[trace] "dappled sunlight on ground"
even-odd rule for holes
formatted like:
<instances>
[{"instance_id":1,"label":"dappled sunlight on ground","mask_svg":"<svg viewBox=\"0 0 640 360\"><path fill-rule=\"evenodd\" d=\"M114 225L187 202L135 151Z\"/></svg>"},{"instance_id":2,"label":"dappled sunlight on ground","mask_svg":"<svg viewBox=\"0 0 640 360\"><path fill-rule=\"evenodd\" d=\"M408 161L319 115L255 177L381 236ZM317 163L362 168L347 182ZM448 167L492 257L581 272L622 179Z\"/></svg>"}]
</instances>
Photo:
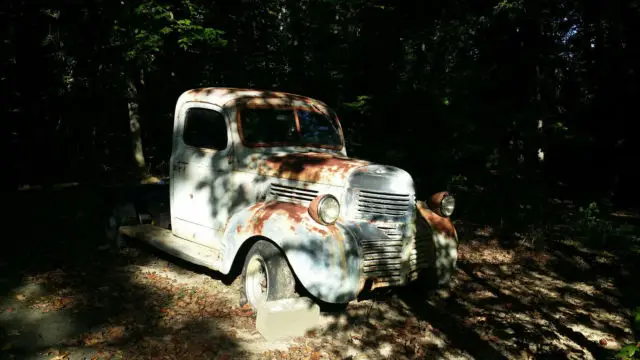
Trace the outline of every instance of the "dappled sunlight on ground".
<instances>
[{"instance_id":1,"label":"dappled sunlight on ground","mask_svg":"<svg viewBox=\"0 0 640 360\"><path fill-rule=\"evenodd\" d=\"M159 253L145 246L124 250L118 259L100 262L24 275L21 283L0 299L0 321L6 330L4 345L14 355L39 353L42 359L67 355L71 358L149 358L161 354L169 359L192 358L319 359L408 359L431 358L461 359L508 358L529 356L586 359L600 359L630 339L629 314L620 303L615 281L605 276L570 282L562 277L566 260L550 255L525 257L526 251L500 249L494 244L476 244L460 245L461 263L451 288L422 298L401 289L375 292L370 299L352 303L343 311L323 313L321 327L303 337L272 343L266 342L255 329L255 315L249 308L238 308L238 281L226 286L219 276Z\"/></svg>"},{"instance_id":2,"label":"dappled sunlight on ground","mask_svg":"<svg viewBox=\"0 0 640 360\"><path fill-rule=\"evenodd\" d=\"M459 359L553 358L604 359L631 339L629 305L632 262L613 253L582 248L579 241L548 241L546 251L536 251L524 245L513 249L502 249L486 227L469 233L483 235L459 246L460 261L450 289L421 295L412 289L379 290L363 301L351 303L345 310L322 313L322 327L302 337L274 342L266 342L255 328L255 314L249 309L239 307L239 282L178 260L138 243L116 254L106 251L99 234L101 222L86 215L99 204L79 193L80 203L66 213L57 208L64 196L48 202L53 209L24 204L21 212L40 208L42 223L37 227L27 222L13 224L22 229L26 241L15 244L10 256L0 260L0 359L146 359L161 356L168 359L416 359L428 358Z\"/></svg>"},{"instance_id":3,"label":"dappled sunlight on ground","mask_svg":"<svg viewBox=\"0 0 640 360\"><path fill-rule=\"evenodd\" d=\"M83 291L95 281L90 273L83 273L82 269L56 270L25 277L25 286L18 287L0 301L1 323L10 332L2 347L13 352L17 359L24 353L37 353L44 358L50 355L68 354L73 358L114 358L149 358L160 354L169 358L214 358L222 354L235 354L241 356L246 352L241 345L243 335L255 332L255 322L252 312L238 307L233 297L226 296L233 290L210 276L183 270L175 265L156 258L149 261L141 257L111 268L108 274L90 291ZM25 287L37 286L47 289L36 293L24 291ZM44 340L33 344L33 338Z\"/></svg>"},{"instance_id":4,"label":"dappled sunlight on ground","mask_svg":"<svg viewBox=\"0 0 640 360\"><path fill-rule=\"evenodd\" d=\"M456 279L454 290L456 307L443 303L444 307L452 310L469 309L465 325L473 326L474 331L486 334L488 339L511 354L524 350L536 355L584 358L601 358L610 349L617 349L632 338L628 311L621 306L619 298L610 294L615 287L612 279L604 279L603 274L611 273L611 269L598 269L601 276L595 278L586 273L583 281L565 279L566 272L576 273L582 269L584 263L589 262L589 266L612 265L611 261L593 263L580 254L564 254L560 257L549 254L541 256L523 249L517 250L491 249L491 245L472 244L460 246L461 261L460 268L462 273ZM494 259L506 259L505 251L511 260L508 264ZM482 257L487 257L487 261L482 261Z\"/></svg>"},{"instance_id":5,"label":"dappled sunlight on ground","mask_svg":"<svg viewBox=\"0 0 640 360\"><path fill-rule=\"evenodd\" d=\"M517 263L524 261L534 262L543 266L549 259L549 254L539 251L533 251L529 249L505 249L500 247L497 240L477 241L478 240L467 243L461 245L464 250L459 255L459 260L472 264L490 264L503 265Z\"/></svg>"}]
</instances>

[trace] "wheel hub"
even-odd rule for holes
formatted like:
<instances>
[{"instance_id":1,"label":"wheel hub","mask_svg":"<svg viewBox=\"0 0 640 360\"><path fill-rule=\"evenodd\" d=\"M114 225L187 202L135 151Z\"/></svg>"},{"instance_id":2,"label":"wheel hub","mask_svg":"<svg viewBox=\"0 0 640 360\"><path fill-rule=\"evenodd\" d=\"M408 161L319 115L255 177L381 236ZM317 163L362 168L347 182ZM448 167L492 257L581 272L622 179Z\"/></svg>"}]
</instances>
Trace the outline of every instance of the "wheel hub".
<instances>
[{"instance_id":1,"label":"wheel hub","mask_svg":"<svg viewBox=\"0 0 640 360\"><path fill-rule=\"evenodd\" d=\"M266 265L261 257L255 256L251 258L251 259L247 267L245 283L245 292L247 297L247 301L252 305L256 307L266 302L268 295L268 285L269 281L266 269Z\"/></svg>"}]
</instances>

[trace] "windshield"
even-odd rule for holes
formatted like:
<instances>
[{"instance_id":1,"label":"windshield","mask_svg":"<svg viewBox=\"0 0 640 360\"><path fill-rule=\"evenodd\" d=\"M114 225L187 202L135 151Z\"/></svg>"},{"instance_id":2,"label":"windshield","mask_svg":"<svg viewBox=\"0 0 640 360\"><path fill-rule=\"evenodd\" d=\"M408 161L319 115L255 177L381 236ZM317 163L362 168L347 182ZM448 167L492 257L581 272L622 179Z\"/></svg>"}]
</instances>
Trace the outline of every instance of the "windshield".
<instances>
[{"instance_id":1,"label":"windshield","mask_svg":"<svg viewBox=\"0 0 640 360\"><path fill-rule=\"evenodd\" d=\"M337 124L324 114L310 109L296 108L244 108L240 114L240 124L243 143L248 146L303 146L337 148L342 148L342 142Z\"/></svg>"}]
</instances>

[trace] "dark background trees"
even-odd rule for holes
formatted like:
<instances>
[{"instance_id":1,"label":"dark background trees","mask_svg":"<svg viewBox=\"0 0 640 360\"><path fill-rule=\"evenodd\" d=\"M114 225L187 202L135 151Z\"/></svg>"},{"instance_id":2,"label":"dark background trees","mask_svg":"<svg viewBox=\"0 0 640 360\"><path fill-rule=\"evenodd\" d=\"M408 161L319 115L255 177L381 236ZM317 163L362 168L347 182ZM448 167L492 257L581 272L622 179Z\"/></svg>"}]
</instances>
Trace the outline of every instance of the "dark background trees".
<instances>
[{"instance_id":1,"label":"dark background trees","mask_svg":"<svg viewBox=\"0 0 640 360\"><path fill-rule=\"evenodd\" d=\"M166 172L175 99L183 90L201 86L255 87L300 93L324 100L338 111L344 126L351 155L400 166L412 172L424 194L447 187L461 195L460 210L501 224L543 219L548 199L555 196L600 206L631 206L639 200L635 188L639 178L634 168L639 148L634 122L638 116L639 8L638 2L552 1L505 0L481 3L467 2L288 0L242 1L148 1L137 2L67 1L40 3L16 1L2 3L0 13L3 30L1 81L5 133L4 175L10 189L26 184L43 185L71 181L101 183Z\"/></svg>"}]
</instances>

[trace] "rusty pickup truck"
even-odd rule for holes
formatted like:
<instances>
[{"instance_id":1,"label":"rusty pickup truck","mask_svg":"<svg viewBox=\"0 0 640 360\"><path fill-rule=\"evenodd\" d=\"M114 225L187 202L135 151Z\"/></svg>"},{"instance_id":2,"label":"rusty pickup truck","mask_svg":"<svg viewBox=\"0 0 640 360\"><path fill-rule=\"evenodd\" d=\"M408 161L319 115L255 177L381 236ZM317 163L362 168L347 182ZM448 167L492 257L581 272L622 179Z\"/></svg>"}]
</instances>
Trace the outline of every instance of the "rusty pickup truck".
<instances>
[{"instance_id":1,"label":"rusty pickup truck","mask_svg":"<svg viewBox=\"0 0 640 360\"><path fill-rule=\"evenodd\" d=\"M344 304L356 299L361 292L383 287L417 284L446 284L456 266L457 254L457 233L450 218L455 206L454 197L446 192L438 192L421 201L417 201L412 176L402 169L348 157L341 125L335 112L322 102L308 97L279 92L226 88L203 88L186 91L180 96L175 107L169 185L169 220L162 225L140 209L128 213L114 213L111 219L114 243L121 244L128 238L139 239L182 259L242 279L242 302L255 307L266 301L296 296L301 290L326 303Z\"/></svg>"}]
</instances>

